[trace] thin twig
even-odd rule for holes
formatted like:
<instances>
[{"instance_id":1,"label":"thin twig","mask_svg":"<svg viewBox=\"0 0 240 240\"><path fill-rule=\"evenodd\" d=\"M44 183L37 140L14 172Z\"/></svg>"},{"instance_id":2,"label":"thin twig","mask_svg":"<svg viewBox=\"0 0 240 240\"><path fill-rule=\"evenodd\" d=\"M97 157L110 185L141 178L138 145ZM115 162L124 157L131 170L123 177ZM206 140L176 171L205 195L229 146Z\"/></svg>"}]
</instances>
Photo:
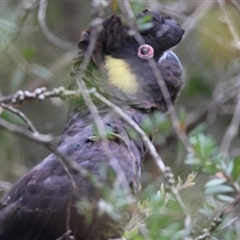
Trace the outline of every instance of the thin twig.
<instances>
[{"instance_id":1,"label":"thin twig","mask_svg":"<svg viewBox=\"0 0 240 240\"><path fill-rule=\"evenodd\" d=\"M237 216L232 219L226 224L219 228L218 229L218 230L222 230L229 227L229 226L234 225L232 224L240 218Z\"/></svg>"},{"instance_id":2,"label":"thin twig","mask_svg":"<svg viewBox=\"0 0 240 240\"><path fill-rule=\"evenodd\" d=\"M240 39L236 30L234 26L234 24L231 20L231 18L229 14L226 9L225 5L225 1L223 0L218 0L218 4L219 4L221 10L225 16L224 20L227 25L228 28L231 34L233 39L233 43L231 44L236 50L240 51Z\"/></svg>"},{"instance_id":3,"label":"thin twig","mask_svg":"<svg viewBox=\"0 0 240 240\"><path fill-rule=\"evenodd\" d=\"M67 240L72 232L71 230L67 230L64 234L57 238L56 240L65 240L67 237ZM73 237L73 239L74 239L74 238Z\"/></svg>"},{"instance_id":4,"label":"thin twig","mask_svg":"<svg viewBox=\"0 0 240 240\"><path fill-rule=\"evenodd\" d=\"M17 109L4 103L0 103L0 106L5 109L15 114L21 118L27 125L29 130L33 132L37 132L37 131L31 122L24 113Z\"/></svg>"},{"instance_id":5,"label":"thin twig","mask_svg":"<svg viewBox=\"0 0 240 240\"><path fill-rule=\"evenodd\" d=\"M169 113L172 122L175 130L179 138L180 138L186 149L189 153L193 153L195 152L188 139L185 133L181 130L180 123L178 119L177 114L171 100L169 92L165 83L159 70L155 65L155 64L154 60L150 58L151 59L148 59L151 69L154 75L157 80L161 90L165 103L166 101L167 109L171 109ZM135 24L134 23L133 18L135 18L129 2L126 0L122 1L119 1L119 5L123 12L127 18L130 29L134 31L134 35L139 44L143 44L144 40L137 30L137 28Z\"/></svg>"},{"instance_id":6,"label":"thin twig","mask_svg":"<svg viewBox=\"0 0 240 240\"><path fill-rule=\"evenodd\" d=\"M137 125L133 121L133 120L126 117L120 108L116 108L116 111L123 117L126 122L132 126L137 133L139 133L145 143L148 147L150 153L157 164L159 168L165 175L166 180L170 180L171 182L170 188L176 200L183 211L185 215L185 226L187 231L190 232L191 218L181 198L177 189L172 183L174 175L172 173L166 174L166 168L161 158L157 152L154 146L143 130ZM158 81L165 103L166 101L167 108L171 110L169 114L175 130L178 136L181 140L189 153L193 153L195 152L192 147L185 133L181 130L180 125L176 112L170 99L170 96L168 90L160 72L156 67L153 59L148 59L151 69L155 77ZM134 15L132 11L131 7L128 1L124 0L125 1L118 1L120 7L127 18L130 29L134 31L134 35L139 44L143 44L144 40L139 33L133 21ZM93 93L94 95L99 97L97 93ZM108 101L108 104L112 103Z\"/></svg>"},{"instance_id":7,"label":"thin twig","mask_svg":"<svg viewBox=\"0 0 240 240\"><path fill-rule=\"evenodd\" d=\"M75 78L78 88L81 93L84 100L92 115L98 131L99 136L102 141L104 151L108 157L111 165L114 170L117 174L116 175L116 180L114 186L117 187L122 183L125 183L125 186L128 186L129 184L126 178L126 176L118 161L116 159L109 148L108 142L106 134L105 127L104 123L99 113L97 108L90 97L90 93L87 88L85 84L82 80L84 72L88 65L90 61L93 51L95 47L98 35L103 29L102 23L103 25L103 19L99 17L98 11L101 10L102 4L97 1L93 1L93 13L95 14L95 18L91 24L91 35L89 44L87 50L83 54L83 60L80 66L79 71L76 75ZM105 7L107 6L102 6Z\"/></svg>"},{"instance_id":8,"label":"thin twig","mask_svg":"<svg viewBox=\"0 0 240 240\"><path fill-rule=\"evenodd\" d=\"M0 193L1 191L1 190L6 191L8 191L10 189L12 189L10 188L14 185L12 183L4 181L0 181Z\"/></svg>"},{"instance_id":9,"label":"thin twig","mask_svg":"<svg viewBox=\"0 0 240 240\"><path fill-rule=\"evenodd\" d=\"M60 48L68 50L72 50L75 48L75 44L68 42L65 41L61 39L56 36L51 32L49 30L46 23L46 12L47 8L48 0L39 0L38 20L40 26L45 37L52 43Z\"/></svg>"},{"instance_id":10,"label":"thin twig","mask_svg":"<svg viewBox=\"0 0 240 240\"><path fill-rule=\"evenodd\" d=\"M210 227L208 228L203 229L204 234L201 235L194 239L195 240L205 240L209 239L219 226L221 224L225 211L226 210L222 211L220 215L219 216L219 217L214 218L210 225Z\"/></svg>"},{"instance_id":11,"label":"thin twig","mask_svg":"<svg viewBox=\"0 0 240 240\"><path fill-rule=\"evenodd\" d=\"M126 114L122 111L122 109L117 106L107 99L97 92L95 90L92 94L97 98L108 106L112 108L114 112L115 112L128 124L139 134L149 150L149 152L155 161L159 168L162 173L166 173L168 169L165 165L162 159L158 153L157 153L156 149L151 141L142 128L135 122ZM188 226L191 222L191 220L190 216L187 212L186 208L180 196L178 191L175 186L171 185L170 188L180 206L184 212L186 216L186 222Z\"/></svg>"},{"instance_id":12,"label":"thin twig","mask_svg":"<svg viewBox=\"0 0 240 240\"><path fill-rule=\"evenodd\" d=\"M52 145L54 138L52 137L47 141L46 142L47 135L40 134L36 129L31 122L21 111L16 109L11 106L7 105L3 103L0 103L0 104L3 108L8 110L20 117L27 125L30 131L26 131L26 129L16 125L9 123L4 120L0 118L0 126L1 126L10 131L17 134L33 140L39 143L43 144L55 154L58 158L60 162L70 179L72 184L73 188L76 188L76 184L72 176L69 171L70 170L76 170L80 172L79 168L76 164L74 165L71 160L68 159L64 156Z\"/></svg>"},{"instance_id":13,"label":"thin twig","mask_svg":"<svg viewBox=\"0 0 240 240\"><path fill-rule=\"evenodd\" d=\"M228 41L227 41L222 37L210 30L202 24L199 24L199 22L211 8L211 6L216 2L213 0L211 1L202 1L203 6L201 6L193 13L194 17L191 15L192 16L187 16L181 13L176 11L171 8L160 3L155 1L150 1L149 5L152 9L156 9L165 14L175 17L179 19L183 22L183 26L187 26L187 32L183 35L183 39L185 39L190 33L191 35L191 31L196 29L198 30L205 35L209 37L214 41L216 42L224 48L228 49L229 51L233 51L233 48L230 46Z\"/></svg>"},{"instance_id":14,"label":"thin twig","mask_svg":"<svg viewBox=\"0 0 240 240\"><path fill-rule=\"evenodd\" d=\"M30 131L26 130L26 128L18 126L8 122L5 120L1 118L0 119L0 127L4 128L11 132L12 132L20 136L22 136L29 139L39 143L43 143L44 144L53 142L54 138L50 135L46 135L34 132L34 133Z\"/></svg>"},{"instance_id":15,"label":"thin twig","mask_svg":"<svg viewBox=\"0 0 240 240\"><path fill-rule=\"evenodd\" d=\"M97 92L95 90L92 94L101 101L108 106L115 112L130 126L139 134L144 142L148 148L151 155L153 157L157 164L159 168L162 173L165 173L166 169L166 168L163 161L157 152L156 149L152 143L149 138L141 127L130 117L125 113L123 112L121 108L114 104L110 101Z\"/></svg>"},{"instance_id":16,"label":"thin twig","mask_svg":"<svg viewBox=\"0 0 240 240\"><path fill-rule=\"evenodd\" d=\"M23 102L23 101L36 99L41 100L43 100L47 98L60 97L65 96L63 97L72 96L78 96L81 94L80 91L66 90L63 86L52 89L51 91L46 91L48 90L44 87L35 89L35 90L31 92L29 91L25 91L19 90L15 93L14 94L0 97L0 103L6 103L19 104Z\"/></svg>"},{"instance_id":17,"label":"thin twig","mask_svg":"<svg viewBox=\"0 0 240 240\"><path fill-rule=\"evenodd\" d=\"M28 1L30 2L25 3L23 8L23 12L21 12L20 16L18 18L16 29L12 35L10 39L7 38L5 34L1 34L4 39L6 42L6 46L3 47L4 51L10 50L9 49L9 47L13 46L12 41L17 39L16 38L18 37L21 30L30 12L35 9L38 5L37 3L32 1L33 2Z\"/></svg>"},{"instance_id":18,"label":"thin twig","mask_svg":"<svg viewBox=\"0 0 240 240\"><path fill-rule=\"evenodd\" d=\"M233 116L232 120L226 131L221 143L221 151L226 158L228 155L229 150L231 142L232 142L233 138L237 135L239 127L240 121L240 96L239 94L237 104Z\"/></svg>"},{"instance_id":19,"label":"thin twig","mask_svg":"<svg viewBox=\"0 0 240 240\"><path fill-rule=\"evenodd\" d=\"M240 4L235 0L230 0L230 1L235 8L240 12Z\"/></svg>"}]
</instances>

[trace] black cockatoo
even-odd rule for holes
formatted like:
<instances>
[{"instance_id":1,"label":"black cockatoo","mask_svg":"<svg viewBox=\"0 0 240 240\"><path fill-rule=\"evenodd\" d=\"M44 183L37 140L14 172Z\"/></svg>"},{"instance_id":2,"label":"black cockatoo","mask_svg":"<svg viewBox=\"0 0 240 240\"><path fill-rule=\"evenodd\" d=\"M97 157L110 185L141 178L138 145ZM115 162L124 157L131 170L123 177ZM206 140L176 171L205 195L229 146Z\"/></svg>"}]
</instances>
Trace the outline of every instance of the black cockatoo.
<instances>
[{"instance_id":1,"label":"black cockatoo","mask_svg":"<svg viewBox=\"0 0 240 240\"><path fill-rule=\"evenodd\" d=\"M121 237L127 224L131 217L131 208L125 205L121 208L113 203L120 198L127 201L129 195L131 199L137 199L141 190L141 180L143 168L143 162L147 149L141 138L131 136L128 124L110 108L94 99L106 130L112 133L107 139L107 151L103 145L103 141L98 137L95 121L88 108L81 98L73 97L70 101L70 109L67 122L58 147L58 152L78 165L81 170L86 170L87 174L70 167L67 172L55 154L51 154L16 182L10 191L2 198L0 206L0 240L51 240L59 238L69 230L70 234L69 239L111 239ZM88 87L94 86L98 91L119 107L140 126L145 116L151 118L154 112L168 110L158 82L153 72L148 59L153 58L155 67L161 72L173 104L183 86L181 65L175 54L167 50L179 43L184 32L178 23L169 17L165 17L154 11L145 10L136 18L145 19L150 23L149 28L139 29L139 33L144 40L144 44L139 44L134 35L130 33L129 28L124 18L114 15L106 19L103 23L103 29L98 35L95 47L83 79ZM88 47L91 36L91 28L83 32L78 46L81 51L79 59L74 66L72 76L77 72L82 60L81 56ZM109 211L109 205L114 209ZM73 83L71 88L76 87ZM74 180L76 187L72 184Z\"/></svg>"}]
</instances>

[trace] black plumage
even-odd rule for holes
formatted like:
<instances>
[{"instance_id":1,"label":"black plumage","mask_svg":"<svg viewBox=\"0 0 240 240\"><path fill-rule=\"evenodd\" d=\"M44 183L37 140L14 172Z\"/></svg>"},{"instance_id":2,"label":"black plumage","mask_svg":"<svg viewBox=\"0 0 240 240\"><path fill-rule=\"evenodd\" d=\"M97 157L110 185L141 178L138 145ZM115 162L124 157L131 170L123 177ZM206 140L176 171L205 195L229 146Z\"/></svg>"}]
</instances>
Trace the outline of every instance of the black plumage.
<instances>
[{"instance_id":1,"label":"black plumage","mask_svg":"<svg viewBox=\"0 0 240 240\"><path fill-rule=\"evenodd\" d=\"M0 207L0 240L56 239L64 234L67 230L71 230L71 234L76 240L85 239L98 239L119 238L123 234L125 226L131 217L131 204L119 207L113 204L113 214L102 211L101 205L109 201L113 203L121 197L125 199L137 199L141 191L141 179L143 167L143 160L147 150L142 140L131 135L127 124L108 107L94 100L97 105L105 127L109 130L108 145L108 152L104 147L102 141L98 138L93 117L81 98L70 99L70 109L67 122L57 149L61 154L77 164L82 169L87 170L90 174L86 176L75 169L69 167L69 172L76 185L74 189L70 178L56 156L52 154L18 180L9 192L3 197ZM140 126L144 117L151 117L155 111L167 110L158 82L150 67L148 60L140 57L138 53L140 46L133 35L129 35L129 28L120 17L115 15L105 20L102 32L99 34L91 62L86 70L84 81L88 87L94 86L101 93L117 105ZM156 67L160 70L167 87L173 103L183 86L181 65L176 56L166 51L180 41L184 31L176 22L168 17L163 17L157 12L145 10L138 16L139 19L149 14L152 25L148 30L138 30L150 50L152 49ZM82 53L87 49L91 35L91 28L83 32L78 46ZM75 64L72 73L73 78L78 69L82 59L81 55ZM148 49L143 49L142 54L148 53ZM70 88L75 87L74 82Z\"/></svg>"}]
</instances>

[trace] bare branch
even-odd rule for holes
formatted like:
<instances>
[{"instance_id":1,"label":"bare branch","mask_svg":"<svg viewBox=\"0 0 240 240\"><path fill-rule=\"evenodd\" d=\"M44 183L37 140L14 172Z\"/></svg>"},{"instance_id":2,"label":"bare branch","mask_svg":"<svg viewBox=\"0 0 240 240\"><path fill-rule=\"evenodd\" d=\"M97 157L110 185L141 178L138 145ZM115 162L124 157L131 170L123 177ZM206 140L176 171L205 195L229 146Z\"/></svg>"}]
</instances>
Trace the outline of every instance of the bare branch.
<instances>
[{"instance_id":1,"label":"bare branch","mask_svg":"<svg viewBox=\"0 0 240 240\"><path fill-rule=\"evenodd\" d=\"M234 222L235 222L240 218L237 216L235 217L228 222L228 223L223 226L222 226L217 230L221 230L225 229L234 224Z\"/></svg>"},{"instance_id":2,"label":"bare branch","mask_svg":"<svg viewBox=\"0 0 240 240\"><path fill-rule=\"evenodd\" d=\"M0 193L1 191L1 190L6 191L8 191L13 185L13 184L8 182L2 181L0 181Z\"/></svg>"},{"instance_id":3,"label":"bare branch","mask_svg":"<svg viewBox=\"0 0 240 240\"><path fill-rule=\"evenodd\" d=\"M153 157L157 164L159 168L162 173L165 173L166 169L166 168L163 161L157 152L156 149L152 143L149 138L141 127L135 122L129 116L123 112L121 108L114 104L110 101L97 92L95 90L92 94L97 98L108 106L115 112L130 126L139 134L148 148L151 155Z\"/></svg>"},{"instance_id":4,"label":"bare branch","mask_svg":"<svg viewBox=\"0 0 240 240\"><path fill-rule=\"evenodd\" d=\"M0 97L0 103L6 103L19 104L23 102L23 101L36 99L41 100L48 98L58 97L65 96L65 97L70 96L76 95L76 96L80 94L80 92L78 91L67 90L63 87L54 88L53 90L49 91L44 87L40 88L35 89L33 92L18 90L15 94L6 96Z\"/></svg>"},{"instance_id":5,"label":"bare branch","mask_svg":"<svg viewBox=\"0 0 240 240\"><path fill-rule=\"evenodd\" d=\"M67 231L61 236L56 239L57 240L66 240L64 239L74 240L74 238L75 237L71 236L72 231L70 230Z\"/></svg>"},{"instance_id":6,"label":"bare branch","mask_svg":"<svg viewBox=\"0 0 240 240\"><path fill-rule=\"evenodd\" d=\"M166 103L167 107L170 111L169 110L169 114L175 130L179 138L180 138L186 149L189 153L193 153L195 152L190 143L186 135L182 130L180 126L180 123L178 119L177 114L171 100L168 90L160 72L155 65L154 60L150 58L151 59L148 59L151 69L154 74L155 77L158 81L164 100ZM137 30L137 28L133 21L133 18L135 18L130 5L128 1L124 0L125 1L119 1L119 6L121 7L122 11L127 18L130 29L135 33L134 35L139 44L143 44L144 42L143 38L141 36Z\"/></svg>"},{"instance_id":7,"label":"bare branch","mask_svg":"<svg viewBox=\"0 0 240 240\"><path fill-rule=\"evenodd\" d=\"M179 205L183 211L185 215L185 229L190 233L191 218L180 196L178 191L174 185L175 180L170 168L166 168L161 158L157 152L155 147L145 133L140 127L135 125L132 119L127 119L125 115L126 122L132 126L137 133L139 133L146 145L148 146L150 154L151 154L157 164L159 168L165 175L165 179L170 185L170 189ZM158 81L164 100L167 106L167 109L171 109L169 113L172 122L175 130L179 138L180 138L186 149L190 154L195 152L188 139L184 132L181 129L179 121L176 112L172 103L170 99L171 99L167 88L160 71L156 67L153 59L148 59L151 69L155 77ZM137 28L133 21L134 15L132 11L131 7L128 1L124 0L125 1L118 1L120 7L122 11L126 17L128 21L129 26L132 31L134 31L134 35L139 44L143 44L144 40L143 39L137 30ZM120 108L117 110L119 115L121 110L121 118L124 114L121 109ZM97 93L93 93L95 95L96 97Z\"/></svg>"},{"instance_id":8,"label":"bare branch","mask_svg":"<svg viewBox=\"0 0 240 240\"><path fill-rule=\"evenodd\" d=\"M236 135L237 135L239 127L240 121L240 96L239 94L237 104L235 110L232 120L226 131L221 143L221 150L224 156L227 157L228 155L229 150L231 142Z\"/></svg>"},{"instance_id":9,"label":"bare branch","mask_svg":"<svg viewBox=\"0 0 240 240\"><path fill-rule=\"evenodd\" d=\"M219 226L221 224L223 216L225 211L222 211L222 212L219 217L214 218L210 225L210 227L208 228L203 229L204 234L201 235L194 239L195 240L202 240L209 239Z\"/></svg>"},{"instance_id":10,"label":"bare branch","mask_svg":"<svg viewBox=\"0 0 240 240\"><path fill-rule=\"evenodd\" d=\"M24 137L39 143L46 144L46 143L50 143L53 141L53 137L50 135L44 135L37 132L34 132L34 133L28 130L26 130L26 128L21 127L8 122L1 118L0 119L0 127L1 127L8 130L8 131L12 132L16 134Z\"/></svg>"},{"instance_id":11,"label":"bare branch","mask_svg":"<svg viewBox=\"0 0 240 240\"><path fill-rule=\"evenodd\" d=\"M240 12L240 4L235 0L230 0L230 1L235 8Z\"/></svg>"},{"instance_id":12,"label":"bare branch","mask_svg":"<svg viewBox=\"0 0 240 240\"><path fill-rule=\"evenodd\" d=\"M126 114L122 111L122 109L117 106L101 95L97 92L96 91L92 93L96 98L97 98L108 106L112 108L114 112L115 112L122 117L121 118L135 130L141 137L148 148L151 155L158 166L160 170L165 176L165 178L170 186L170 188L177 201L184 212L186 216L186 222L188 227L188 229L191 222L191 220L190 216L187 212L186 208L180 196L178 191L174 185L174 176L171 172L170 168L165 166L165 165L162 159L158 153L157 153L156 149L151 141L142 128L135 122Z\"/></svg>"},{"instance_id":13,"label":"bare branch","mask_svg":"<svg viewBox=\"0 0 240 240\"><path fill-rule=\"evenodd\" d=\"M27 125L29 130L33 132L37 132L37 131L31 122L26 116L24 113L17 109L4 103L0 103L0 106L5 109L15 114L21 118Z\"/></svg>"},{"instance_id":14,"label":"bare branch","mask_svg":"<svg viewBox=\"0 0 240 240\"><path fill-rule=\"evenodd\" d=\"M87 49L84 53L83 60L80 66L79 71L75 77L75 79L78 89L81 93L84 100L91 113L96 124L99 135L102 141L103 147L106 154L109 157L111 165L118 174L116 175L115 188L124 181L127 187L128 183L124 172L118 162L115 158L110 150L108 145L108 141L106 135L105 126L96 106L93 102L90 96L91 92L89 92L83 80L84 72L87 67L92 55L96 42L98 35L103 29L102 23L103 25L103 19L99 17L99 12L102 7L106 7L106 5L102 6L102 3L97 2L93 1L93 13L95 14L95 18L91 24L92 28L91 29L91 36L89 44ZM96 91L91 91L94 92Z\"/></svg>"},{"instance_id":15,"label":"bare branch","mask_svg":"<svg viewBox=\"0 0 240 240\"><path fill-rule=\"evenodd\" d=\"M220 8L223 13L225 17L224 18L225 23L226 23L229 30L232 36L233 40L232 44L231 44L236 50L240 51L240 39L236 30L229 14L226 9L225 5L225 1L223 0L218 0L218 5L219 3Z\"/></svg>"},{"instance_id":16,"label":"bare branch","mask_svg":"<svg viewBox=\"0 0 240 240\"><path fill-rule=\"evenodd\" d=\"M51 32L49 30L46 23L46 12L48 1L49 0L39 0L39 4L38 19L39 25L41 28L43 33L48 40L60 48L68 50L72 50L75 48L75 44L68 42L64 41L56 36Z\"/></svg>"},{"instance_id":17,"label":"bare branch","mask_svg":"<svg viewBox=\"0 0 240 240\"><path fill-rule=\"evenodd\" d=\"M20 117L27 125L29 129L30 130L26 130L26 129L16 125L9 123L6 121L0 118L0 126L8 130L9 131L24 137L35 141L39 143L43 144L53 152L58 158L60 162L65 170L71 181L73 188L76 188L76 184L72 176L69 171L70 169L76 170L80 172L79 167L70 160L68 159L64 156L53 146L54 138L49 135L44 135L39 133L28 118L19 110L16 109L3 103L0 103L1 106L6 109L10 111ZM85 175L85 170L84 173Z\"/></svg>"}]
</instances>

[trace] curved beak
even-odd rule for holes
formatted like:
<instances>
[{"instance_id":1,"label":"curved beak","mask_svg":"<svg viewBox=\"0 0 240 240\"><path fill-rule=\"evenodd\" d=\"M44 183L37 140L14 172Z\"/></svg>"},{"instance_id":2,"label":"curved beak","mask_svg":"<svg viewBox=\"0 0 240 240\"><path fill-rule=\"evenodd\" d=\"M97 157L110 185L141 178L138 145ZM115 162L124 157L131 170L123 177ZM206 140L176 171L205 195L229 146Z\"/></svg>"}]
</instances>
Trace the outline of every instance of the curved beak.
<instances>
[{"instance_id":1,"label":"curved beak","mask_svg":"<svg viewBox=\"0 0 240 240\"><path fill-rule=\"evenodd\" d=\"M158 62L159 63L161 63L161 61L166 60L174 63L179 66L182 71L182 65L179 59L175 53L172 51L168 50L164 52L160 58Z\"/></svg>"}]
</instances>

